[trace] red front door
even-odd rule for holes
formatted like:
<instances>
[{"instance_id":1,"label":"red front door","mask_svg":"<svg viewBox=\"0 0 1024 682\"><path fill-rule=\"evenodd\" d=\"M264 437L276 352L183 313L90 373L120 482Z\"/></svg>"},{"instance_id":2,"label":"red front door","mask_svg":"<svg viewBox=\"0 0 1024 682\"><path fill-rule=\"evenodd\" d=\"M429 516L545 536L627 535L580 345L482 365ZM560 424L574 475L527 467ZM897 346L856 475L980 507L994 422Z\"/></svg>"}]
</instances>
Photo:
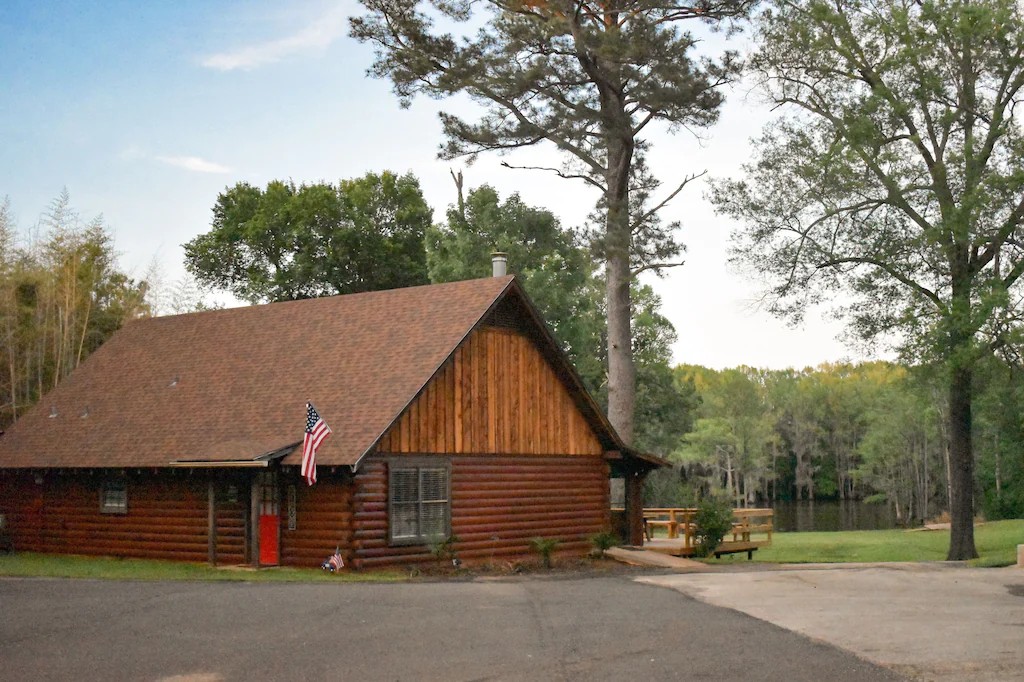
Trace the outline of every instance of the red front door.
<instances>
[{"instance_id":1,"label":"red front door","mask_svg":"<svg viewBox=\"0 0 1024 682\"><path fill-rule=\"evenodd\" d=\"M279 565L279 536L280 522L278 489L276 475L271 472L260 473L259 537L259 564L264 565Z\"/></svg>"}]
</instances>

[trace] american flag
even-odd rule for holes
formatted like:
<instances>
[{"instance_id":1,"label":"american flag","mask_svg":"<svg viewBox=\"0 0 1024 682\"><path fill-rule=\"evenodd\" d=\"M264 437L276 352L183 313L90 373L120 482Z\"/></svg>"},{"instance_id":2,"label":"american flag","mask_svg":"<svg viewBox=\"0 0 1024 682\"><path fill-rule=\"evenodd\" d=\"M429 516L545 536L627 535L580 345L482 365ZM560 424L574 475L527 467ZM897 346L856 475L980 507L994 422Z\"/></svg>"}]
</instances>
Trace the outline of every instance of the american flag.
<instances>
[{"instance_id":1,"label":"american flag","mask_svg":"<svg viewBox=\"0 0 1024 682\"><path fill-rule=\"evenodd\" d=\"M336 572L345 567L344 564L343 558L338 548L337 547L335 553L326 560L321 566L322 570L327 570L331 572Z\"/></svg>"},{"instance_id":2,"label":"american flag","mask_svg":"<svg viewBox=\"0 0 1024 682\"><path fill-rule=\"evenodd\" d=\"M307 415L303 445L301 472L310 486L316 482L316 451L324 439L331 434L331 430L311 404L307 403Z\"/></svg>"}]
</instances>

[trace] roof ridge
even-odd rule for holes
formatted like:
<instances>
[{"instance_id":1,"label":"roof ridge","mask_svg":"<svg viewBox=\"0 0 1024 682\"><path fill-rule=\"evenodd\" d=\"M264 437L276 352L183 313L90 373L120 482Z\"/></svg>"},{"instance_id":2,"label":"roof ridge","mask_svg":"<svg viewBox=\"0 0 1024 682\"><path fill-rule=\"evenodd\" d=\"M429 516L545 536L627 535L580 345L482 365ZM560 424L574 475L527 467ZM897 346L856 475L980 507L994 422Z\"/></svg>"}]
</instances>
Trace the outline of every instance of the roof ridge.
<instances>
[{"instance_id":1,"label":"roof ridge","mask_svg":"<svg viewBox=\"0 0 1024 682\"><path fill-rule=\"evenodd\" d=\"M341 294L332 294L323 296L256 303L245 302L241 305L236 306L163 315L156 315L134 318L126 321L125 325L154 320L162 320L179 319L192 316L203 316L221 314L231 311L262 309L293 304L309 304L315 301L323 301L344 298L350 300L360 297L385 295L418 291L428 288L444 288L459 285L465 286L471 283L481 284L492 281L504 281L506 285L517 277L513 274L500 277L486 277L424 284L405 287L399 287Z\"/></svg>"}]
</instances>

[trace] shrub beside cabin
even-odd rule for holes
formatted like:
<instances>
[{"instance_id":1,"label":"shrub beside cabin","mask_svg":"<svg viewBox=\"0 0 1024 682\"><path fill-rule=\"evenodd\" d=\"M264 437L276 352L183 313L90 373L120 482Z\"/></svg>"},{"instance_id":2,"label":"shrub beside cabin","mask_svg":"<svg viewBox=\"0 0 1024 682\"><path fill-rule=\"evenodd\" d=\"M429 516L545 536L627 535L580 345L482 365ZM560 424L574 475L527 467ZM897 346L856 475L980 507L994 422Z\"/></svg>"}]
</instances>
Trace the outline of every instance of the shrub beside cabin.
<instances>
[{"instance_id":1,"label":"shrub beside cabin","mask_svg":"<svg viewBox=\"0 0 1024 682\"><path fill-rule=\"evenodd\" d=\"M609 477L626 478L628 540L642 544L642 481L662 460L626 449L596 405L513 276L478 280L147 319L129 323L0 438L0 513L5 515L16 550L262 565L317 566L338 547L349 565L359 568L429 561L431 543L454 532L460 558L481 561L529 556L531 537L558 538L562 550L583 554L589 549L588 536L610 527ZM318 452L318 483L308 487L299 473L306 401L312 402L333 431Z\"/></svg>"}]
</instances>

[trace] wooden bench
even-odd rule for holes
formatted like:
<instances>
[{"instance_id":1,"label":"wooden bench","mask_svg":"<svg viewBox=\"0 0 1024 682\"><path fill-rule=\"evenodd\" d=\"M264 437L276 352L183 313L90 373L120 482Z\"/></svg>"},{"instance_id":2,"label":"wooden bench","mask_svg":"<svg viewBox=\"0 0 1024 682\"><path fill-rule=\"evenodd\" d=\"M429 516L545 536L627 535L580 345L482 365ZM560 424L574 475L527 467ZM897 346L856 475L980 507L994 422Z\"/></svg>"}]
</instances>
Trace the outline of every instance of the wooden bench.
<instances>
[{"instance_id":1,"label":"wooden bench","mask_svg":"<svg viewBox=\"0 0 1024 682\"><path fill-rule=\"evenodd\" d=\"M714 554L715 558L721 558L721 555L746 552L748 560L752 560L752 555L761 545L761 543L747 542L735 542L725 543L726 546L721 546L715 550Z\"/></svg>"}]
</instances>

